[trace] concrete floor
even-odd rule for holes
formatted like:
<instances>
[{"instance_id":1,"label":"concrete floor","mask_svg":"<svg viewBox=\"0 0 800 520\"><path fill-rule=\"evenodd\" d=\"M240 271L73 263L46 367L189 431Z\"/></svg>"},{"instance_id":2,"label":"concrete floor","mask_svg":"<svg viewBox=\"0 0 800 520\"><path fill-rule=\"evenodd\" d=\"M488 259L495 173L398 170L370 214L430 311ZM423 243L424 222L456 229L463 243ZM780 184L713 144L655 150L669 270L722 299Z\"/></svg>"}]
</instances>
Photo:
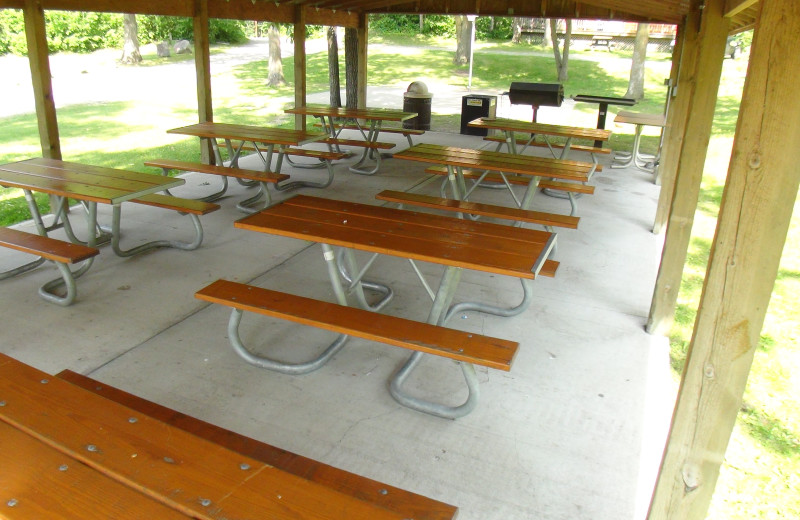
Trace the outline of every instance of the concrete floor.
<instances>
[{"instance_id":1,"label":"concrete floor","mask_svg":"<svg viewBox=\"0 0 800 520\"><path fill-rule=\"evenodd\" d=\"M675 393L669 370L667 339L644 333L663 238L650 233L659 193L650 175L637 169L605 170L592 179L597 193L579 199L580 228L560 231L555 258L562 263L556 277L536 279L533 305L518 317L502 318L470 312L452 319L449 326L518 341L522 347L510 373L480 369L481 399L476 412L453 422L404 409L387 393L386 382L408 353L388 346L354 339L321 370L304 376L286 376L249 366L232 351L226 335L228 308L203 304L192 295L219 277L334 301L318 245L234 229L231 223L242 216L234 205L250 191L235 183L221 210L202 218L206 236L198 251L161 250L123 260L105 248L87 275L78 281L78 302L63 309L38 298L36 288L57 274L48 266L1 283L5 325L0 333L0 351L50 373L69 368L164 405L302 455L458 506L461 520L517 519L612 520L643 518L659 461ZM388 158L379 174L370 178L349 173L350 160L336 165L336 179L331 187L304 193L368 203L383 189L407 190L425 178L421 164ZM242 337L255 350L294 360L329 340L331 334L250 315L243 320ZM424 320L427 297L406 262L384 257L372 269L373 278L392 284L397 294L385 312ZM123 206L124 247L151 237L189 236L188 219L155 208ZM514 305L521 295L517 281L478 273L465 273L457 296ZM453 363L436 359L425 363L412 383L426 395L459 398L463 380ZM481 138L429 132L419 140L476 148L483 145ZM193 174L176 194L188 196L215 188L219 179ZM536 208L568 213L567 201L537 194ZM18 264L22 254L2 250L0 269ZM483 189L478 200L501 200L503 193ZM295 176L320 176L319 170L289 170ZM435 277L442 269L429 264L424 271ZM433 184L422 191L436 193Z\"/></svg>"}]
</instances>

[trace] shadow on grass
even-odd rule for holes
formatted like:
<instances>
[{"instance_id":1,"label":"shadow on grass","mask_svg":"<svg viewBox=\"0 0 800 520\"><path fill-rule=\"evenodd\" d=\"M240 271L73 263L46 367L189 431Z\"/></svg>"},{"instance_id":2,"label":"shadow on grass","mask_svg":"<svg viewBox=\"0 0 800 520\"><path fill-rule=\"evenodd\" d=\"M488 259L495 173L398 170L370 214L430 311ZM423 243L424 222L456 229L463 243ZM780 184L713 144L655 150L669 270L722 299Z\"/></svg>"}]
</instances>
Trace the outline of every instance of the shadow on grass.
<instances>
[{"instance_id":1,"label":"shadow on grass","mask_svg":"<svg viewBox=\"0 0 800 520\"><path fill-rule=\"evenodd\" d=\"M795 432L785 426L781 420L760 409L744 403L739 414L739 419L747 434L767 450L784 457L800 458L800 440Z\"/></svg>"}]
</instances>

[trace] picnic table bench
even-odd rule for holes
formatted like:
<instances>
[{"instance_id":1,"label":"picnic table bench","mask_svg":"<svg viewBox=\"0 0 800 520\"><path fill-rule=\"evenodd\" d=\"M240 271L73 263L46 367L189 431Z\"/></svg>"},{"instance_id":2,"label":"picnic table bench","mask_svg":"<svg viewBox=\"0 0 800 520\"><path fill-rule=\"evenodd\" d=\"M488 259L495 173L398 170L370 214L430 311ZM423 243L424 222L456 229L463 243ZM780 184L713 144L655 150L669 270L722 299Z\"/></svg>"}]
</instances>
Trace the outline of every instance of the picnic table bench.
<instances>
[{"instance_id":1,"label":"picnic table bench","mask_svg":"<svg viewBox=\"0 0 800 520\"><path fill-rule=\"evenodd\" d=\"M349 520L357 517L378 520L454 520L458 508L435 500L328 466L215 426L70 371L51 376L0 353L0 487L3 491L3 517L11 519L75 519L120 520L150 518L173 520L195 518L222 520L275 518Z\"/></svg>"},{"instance_id":2,"label":"picnic table bench","mask_svg":"<svg viewBox=\"0 0 800 520\"><path fill-rule=\"evenodd\" d=\"M298 195L259 213L244 218L234 223L237 228L311 241L319 243L336 298L336 303L325 302L222 279L197 292L197 298L233 308L228 327L228 337L235 351L248 363L282 373L303 374L320 368L354 336L384 343L413 351L407 362L391 378L390 393L398 402L413 409L446 418L458 418L468 413L477 405L478 385L474 364L509 371L518 346L515 342L457 331L443 327L453 313L474 310L506 316L519 315L531 302L530 282L539 276L554 276L559 263L546 259L556 241L552 233L383 207ZM287 363L255 354L242 343L238 330L244 312L276 317L336 332L338 337L311 359L301 363ZM376 313L388 303L393 294L391 288L362 278L380 253L408 259L433 302L426 323ZM469 394L461 405L450 406L412 396L402 388L405 382L425 353L459 361ZM523 301L510 309L479 302L452 302L463 269L515 277L522 281ZM445 267L438 290L434 291L416 266L415 261L431 262ZM384 294L378 303L368 304L364 295L364 286ZM362 269L356 264L354 249L374 254ZM348 307L348 293L354 299L359 308Z\"/></svg>"}]
</instances>

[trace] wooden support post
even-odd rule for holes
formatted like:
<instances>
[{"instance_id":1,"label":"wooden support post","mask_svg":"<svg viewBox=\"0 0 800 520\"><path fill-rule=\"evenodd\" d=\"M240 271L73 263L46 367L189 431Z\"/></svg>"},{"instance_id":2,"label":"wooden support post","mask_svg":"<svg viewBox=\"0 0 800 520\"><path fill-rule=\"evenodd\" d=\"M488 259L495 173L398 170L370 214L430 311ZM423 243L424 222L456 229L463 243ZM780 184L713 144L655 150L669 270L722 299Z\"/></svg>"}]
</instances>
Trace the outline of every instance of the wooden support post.
<instances>
[{"instance_id":1,"label":"wooden support post","mask_svg":"<svg viewBox=\"0 0 800 520\"><path fill-rule=\"evenodd\" d=\"M690 345L668 442L648 515L648 520L671 519L699 520L705 518L738 411L772 291L800 182L800 174L793 151L800 150L800 100L797 96L797 79L800 75L800 56L796 51L797 36L800 32L800 4L795 0L772 0L758 4L761 12L756 25L730 166L692 341Z\"/></svg>"},{"instance_id":2,"label":"wooden support post","mask_svg":"<svg viewBox=\"0 0 800 520\"><path fill-rule=\"evenodd\" d=\"M43 8L39 0L25 0L23 11L28 53L41 147L43 158L62 159L57 118L53 95L51 73L49 63L47 38Z\"/></svg>"},{"instance_id":3,"label":"wooden support post","mask_svg":"<svg viewBox=\"0 0 800 520\"><path fill-rule=\"evenodd\" d=\"M306 53L305 49L306 35L306 19L305 10L302 5L297 5L295 9L294 32L294 74L295 96L295 106L306 106ZM306 115L295 114L295 128L299 130L306 130Z\"/></svg>"},{"instance_id":4,"label":"wooden support post","mask_svg":"<svg viewBox=\"0 0 800 520\"><path fill-rule=\"evenodd\" d=\"M692 225L698 201L702 176L712 125L726 42L730 24L729 19L722 17L725 0L706 0L704 9L692 12L689 16L701 15L699 39L695 47L697 59L689 59L683 64L681 75L684 75L683 66L693 64L692 70L684 73L693 79L679 86L679 96L687 96L691 107L686 122L677 163L677 169L665 242L646 329L652 334L665 334L671 325L689 244ZM690 49L687 33L686 50Z\"/></svg>"},{"instance_id":5,"label":"wooden support post","mask_svg":"<svg viewBox=\"0 0 800 520\"><path fill-rule=\"evenodd\" d=\"M213 107L211 85L209 38L209 20L207 0L195 0L195 13L193 18L194 40L194 49L198 106L198 119L200 123L213 121ZM201 159L203 163L214 164L215 160L210 140L201 139Z\"/></svg>"},{"instance_id":6,"label":"wooden support post","mask_svg":"<svg viewBox=\"0 0 800 520\"><path fill-rule=\"evenodd\" d=\"M367 108L367 72L368 50L368 17L366 13L360 13L358 16L359 21L358 26L358 49L357 58L358 62L357 69L357 90L358 108Z\"/></svg>"},{"instance_id":7,"label":"wooden support post","mask_svg":"<svg viewBox=\"0 0 800 520\"><path fill-rule=\"evenodd\" d=\"M670 137L670 128L674 127L677 120L682 123L678 125L681 129L685 128L685 120L689 112L684 107L679 117L675 110L675 98L678 91L677 86L679 82L684 45L685 35L687 27L685 23L678 27L675 46L673 50L673 56L671 69L669 79L667 98L667 110L665 114L667 123L662 131L663 133L660 165L656 169L656 175L654 181L655 185L662 185L665 176L664 175L665 168L661 167L664 157L664 148ZM674 182L674 165L671 171L671 175L667 176L670 182ZM661 226L654 224L654 233L659 234ZM673 186L668 187L671 190Z\"/></svg>"}]
</instances>

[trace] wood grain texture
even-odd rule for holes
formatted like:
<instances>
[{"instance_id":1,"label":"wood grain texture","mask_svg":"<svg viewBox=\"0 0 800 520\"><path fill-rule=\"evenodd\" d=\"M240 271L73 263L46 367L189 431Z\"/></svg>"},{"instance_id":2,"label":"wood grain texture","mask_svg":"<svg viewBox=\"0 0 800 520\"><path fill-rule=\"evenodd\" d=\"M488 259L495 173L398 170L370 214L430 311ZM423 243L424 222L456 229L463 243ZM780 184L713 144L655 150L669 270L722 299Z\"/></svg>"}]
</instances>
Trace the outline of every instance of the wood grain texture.
<instances>
[{"instance_id":1,"label":"wood grain texture","mask_svg":"<svg viewBox=\"0 0 800 520\"><path fill-rule=\"evenodd\" d=\"M71 264L85 260L99 254L98 249L80 244L75 244L57 239L30 233L10 228L0 228L0 245L23 252L47 258L54 261Z\"/></svg>"}]
</instances>

